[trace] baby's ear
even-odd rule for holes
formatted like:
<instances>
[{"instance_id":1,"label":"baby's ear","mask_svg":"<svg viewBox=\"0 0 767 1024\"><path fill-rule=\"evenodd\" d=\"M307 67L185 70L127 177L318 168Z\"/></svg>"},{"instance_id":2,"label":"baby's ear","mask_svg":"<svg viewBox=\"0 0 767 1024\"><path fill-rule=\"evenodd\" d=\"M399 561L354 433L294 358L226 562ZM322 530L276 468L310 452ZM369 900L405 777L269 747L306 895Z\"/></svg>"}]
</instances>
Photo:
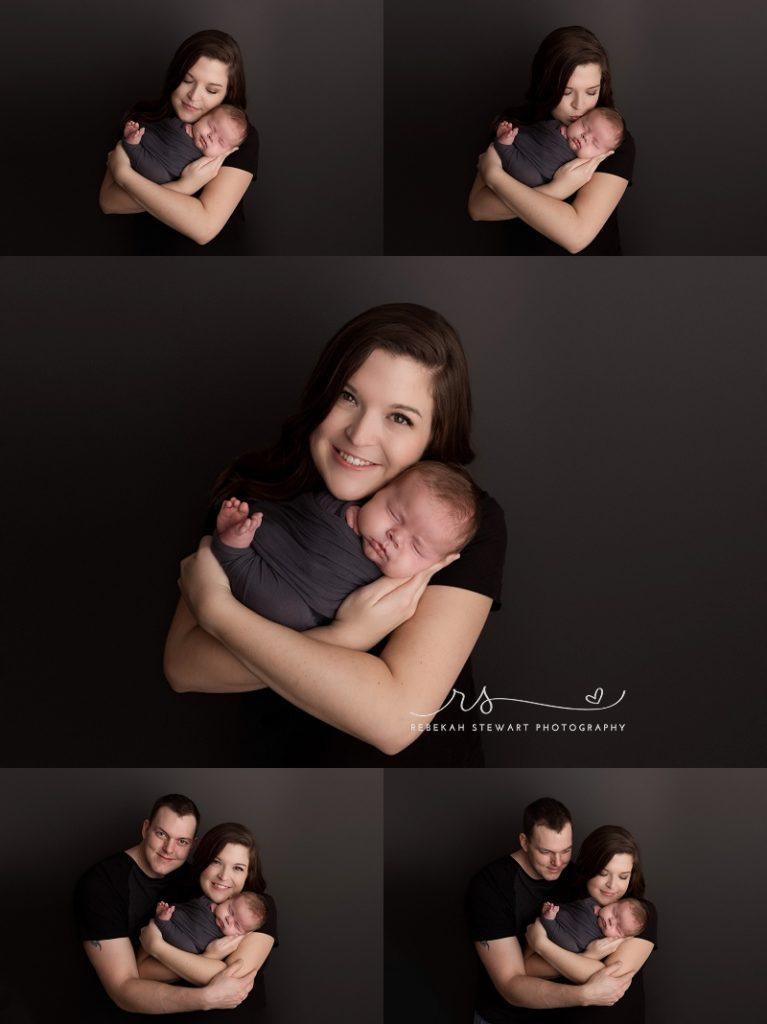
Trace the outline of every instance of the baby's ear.
<instances>
[{"instance_id":1,"label":"baby's ear","mask_svg":"<svg viewBox=\"0 0 767 1024\"><path fill-rule=\"evenodd\" d=\"M345 512L345 520L348 526L359 536L358 522L358 518L360 510L360 505L350 505Z\"/></svg>"}]
</instances>

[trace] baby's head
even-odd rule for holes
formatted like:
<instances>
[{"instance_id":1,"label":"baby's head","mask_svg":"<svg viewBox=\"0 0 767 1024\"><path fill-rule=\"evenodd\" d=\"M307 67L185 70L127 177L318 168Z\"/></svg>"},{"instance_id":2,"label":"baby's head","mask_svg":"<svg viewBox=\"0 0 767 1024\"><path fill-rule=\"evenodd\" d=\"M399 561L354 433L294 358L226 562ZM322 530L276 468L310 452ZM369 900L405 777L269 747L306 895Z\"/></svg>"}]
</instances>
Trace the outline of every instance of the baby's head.
<instances>
[{"instance_id":1,"label":"baby's head","mask_svg":"<svg viewBox=\"0 0 767 1024\"><path fill-rule=\"evenodd\" d=\"M566 127L565 136L576 158L591 158L617 149L624 137L624 120L617 111L606 107L599 107L591 110Z\"/></svg>"},{"instance_id":2,"label":"baby's head","mask_svg":"<svg viewBox=\"0 0 767 1024\"><path fill-rule=\"evenodd\" d=\"M618 937L627 937L639 935L647 924L647 911L641 901L633 898L626 898L599 908L598 913L599 924L605 937L611 938Z\"/></svg>"},{"instance_id":3,"label":"baby's head","mask_svg":"<svg viewBox=\"0 0 767 1024\"><path fill-rule=\"evenodd\" d=\"M191 125L193 141L205 156L218 156L240 145L244 140L248 131L247 116L243 110L229 104L221 104L202 116Z\"/></svg>"},{"instance_id":4,"label":"baby's head","mask_svg":"<svg viewBox=\"0 0 767 1024\"><path fill-rule=\"evenodd\" d=\"M267 916L266 904L262 897L253 892L244 891L218 904L211 905L217 924L223 935L229 936L242 935L248 932L255 931L263 925Z\"/></svg>"},{"instance_id":5,"label":"baby's head","mask_svg":"<svg viewBox=\"0 0 767 1024\"><path fill-rule=\"evenodd\" d=\"M481 493L463 467L438 462L424 461L413 465L376 493L359 511L356 530L362 539L364 553L387 577L406 578L440 561L448 555L461 550L476 533Z\"/></svg>"}]
</instances>

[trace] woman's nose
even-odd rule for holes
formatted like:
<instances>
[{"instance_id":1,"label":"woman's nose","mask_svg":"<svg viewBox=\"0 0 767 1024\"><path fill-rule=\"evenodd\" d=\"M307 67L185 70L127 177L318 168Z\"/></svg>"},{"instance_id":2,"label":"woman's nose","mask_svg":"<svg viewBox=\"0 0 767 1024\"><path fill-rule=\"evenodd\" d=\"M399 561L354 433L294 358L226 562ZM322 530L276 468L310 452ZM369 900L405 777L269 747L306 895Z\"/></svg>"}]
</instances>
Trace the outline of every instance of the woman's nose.
<instances>
[{"instance_id":1,"label":"woman's nose","mask_svg":"<svg viewBox=\"0 0 767 1024\"><path fill-rule=\"evenodd\" d=\"M373 425L369 417L363 414L350 423L346 430L346 434L349 439L355 446L362 447L374 443L374 430Z\"/></svg>"}]
</instances>

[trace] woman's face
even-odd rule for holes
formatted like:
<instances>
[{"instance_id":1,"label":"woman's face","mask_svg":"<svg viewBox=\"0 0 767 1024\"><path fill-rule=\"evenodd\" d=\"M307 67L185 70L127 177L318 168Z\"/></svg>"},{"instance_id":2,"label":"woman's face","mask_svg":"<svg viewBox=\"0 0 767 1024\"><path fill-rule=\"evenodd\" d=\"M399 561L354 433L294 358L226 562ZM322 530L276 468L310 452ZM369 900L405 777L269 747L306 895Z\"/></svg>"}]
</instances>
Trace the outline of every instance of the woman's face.
<instances>
[{"instance_id":1,"label":"woman's face","mask_svg":"<svg viewBox=\"0 0 767 1024\"><path fill-rule=\"evenodd\" d=\"M601 66L597 63L589 63L576 67L568 82L563 95L555 108L550 112L553 118L566 125L576 120L589 110L593 109L598 104L601 81Z\"/></svg>"},{"instance_id":2,"label":"woman's face","mask_svg":"<svg viewBox=\"0 0 767 1024\"><path fill-rule=\"evenodd\" d=\"M587 885L588 894L603 907L622 898L628 889L634 860L630 854L615 854L599 874L588 880Z\"/></svg>"},{"instance_id":3,"label":"woman's face","mask_svg":"<svg viewBox=\"0 0 767 1024\"><path fill-rule=\"evenodd\" d=\"M421 458L431 438L434 406L432 395L432 371L409 357L395 355L377 348L345 384L332 410L310 436L310 447L313 460L327 488L335 497L345 501L357 501L371 494Z\"/></svg>"},{"instance_id":4,"label":"woman's face","mask_svg":"<svg viewBox=\"0 0 767 1024\"><path fill-rule=\"evenodd\" d=\"M171 103L177 117L183 122L192 123L204 114L224 101L228 85L228 65L218 60L201 56L187 72L182 81L171 95Z\"/></svg>"},{"instance_id":5,"label":"woman's face","mask_svg":"<svg viewBox=\"0 0 767 1024\"><path fill-rule=\"evenodd\" d=\"M237 894L243 890L248 871L250 852L247 847L240 844L229 843L225 845L216 857L201 873L199 880L200 887L204 895L214 902L219 903Z\"/></svg>"}]
</instances>

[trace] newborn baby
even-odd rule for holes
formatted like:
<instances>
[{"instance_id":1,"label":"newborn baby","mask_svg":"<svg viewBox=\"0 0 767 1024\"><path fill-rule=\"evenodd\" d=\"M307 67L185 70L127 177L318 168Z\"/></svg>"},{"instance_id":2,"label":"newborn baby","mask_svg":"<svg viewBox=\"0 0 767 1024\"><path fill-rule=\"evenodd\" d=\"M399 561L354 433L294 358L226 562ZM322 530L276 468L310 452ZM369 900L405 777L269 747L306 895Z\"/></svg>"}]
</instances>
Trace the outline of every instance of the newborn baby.
<instances>
[{"instance_id":1,"label":"newborn baby","mask_svg":"<svg viewBox=\"0 0 767 1024\"><path fill-rule=\"evenodd\" d=\"M248 131L248 123L245 111L228 104L221 104L191 124L182 122L178 117L170 117L142 127L135 121L128 121L124 127L123 147L128 155L132 166L139 174L159 184L177 180L186 166L201 156L215 157L227 152L243 143Z\"/></svg>"},{"instance_id":2,"label":"newborn baby","mask_svg":"<svg viewBox=\"0 0 767 1024\"><path fill-rule=\"evenodd\" d=\"M247 503L234 499L224 502L218 516L212 548L230 580L233 594L241 603L269 619L301 631L331 621L343 600L353 591L379 577L408 578L465 546L477 530L480 493L467 472L459 467L424 460L407 469L361 506L338 500L326 491L304 494L286 502L259 502L259 510L250 515Z\"/></svg>"},{"instance_id":3,"label":"newborn baby","mask_svg":"<svg viewBox=\"0 0 767 1024\"><path fill-rule=\"evenodd\" d=\"M204 895L176 907L170 906L164 902L157 904L155 922L163 937L171 946L195 953L203 953L211 941L224 936L241 936L260 928L266 920L267 910L265 901L257 893L245 891L218 904L212 902Z\"/></svg>"},{"instance_id":4,"label":"newborn baby","mask_svg":"<svg viewBox=\"0 0 767 1024\"><path fill-rule=\"evenodd\" d=\"M531 187L535 187L551 180L559 167L575 158L591 158L617 149L623 139L624 125L621 115L611 108L598 106L567 126L553 119L542 121L526 127L516 128L508 121L501 121L497 128L495 146L505 171L516 179Z\"/></svg>"},{"instance_id":5,"label":"newborn baby","mask_svg":"<svg viewBox=\"0 0 767 1024\"><path fill-rule=\"evenodd\" d=\"M560 907L550 902L543 903L541 920L548 936L554 943L573 952L583 952L592 940L604 937L610 938L638 936L647 923L647 911L639 900L632 898L623 899L606 906L600 906L595 899L589 897Z\"/></svg>"}]
</instances>

